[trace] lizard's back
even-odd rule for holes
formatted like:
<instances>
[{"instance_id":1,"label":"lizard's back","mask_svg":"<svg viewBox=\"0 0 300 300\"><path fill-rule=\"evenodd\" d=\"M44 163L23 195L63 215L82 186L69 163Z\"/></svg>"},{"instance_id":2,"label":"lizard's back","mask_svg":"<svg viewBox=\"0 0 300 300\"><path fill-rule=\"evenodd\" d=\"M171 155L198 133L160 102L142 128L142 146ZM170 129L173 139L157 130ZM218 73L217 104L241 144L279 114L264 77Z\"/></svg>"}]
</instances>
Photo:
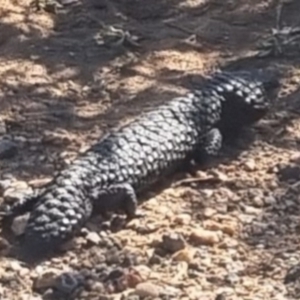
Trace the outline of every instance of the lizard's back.
<instances>
[{"instance_id":1,"label":"lizard's back","mask_svg":"<svg viewBox=\"0 0 300 300\"><path fill-rule=\"evenodd\" d=\"M67 172L72 174L75 169L88 163L94 166L94 171L84 175L89 185L93 184L104 188L114 184L126 182L133 186L136 191L137 191L157 180L161 176L173 170L179 164L187 158L199 145L201 138L211 126L219 120L220 116L221 103L217 96L204 97L201 103L198 96L191 94L184 97L179 97L175 99L167 105L161 106L158 110L147 113L146 114L118 130L111 133L98 143L90 148L88 152L83 156L78 158ZM207 118L205 113L212 104L215 108Z\"/></svg>"}]
</instances>

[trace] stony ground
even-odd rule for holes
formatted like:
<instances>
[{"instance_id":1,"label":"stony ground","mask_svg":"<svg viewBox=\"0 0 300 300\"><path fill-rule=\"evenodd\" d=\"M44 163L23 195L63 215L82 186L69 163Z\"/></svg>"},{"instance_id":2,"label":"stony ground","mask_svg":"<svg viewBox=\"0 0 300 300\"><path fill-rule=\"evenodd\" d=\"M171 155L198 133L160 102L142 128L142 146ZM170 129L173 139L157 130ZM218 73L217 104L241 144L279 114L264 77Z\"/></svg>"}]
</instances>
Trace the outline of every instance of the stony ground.
<instances>
[{"instance_id":1,"label":"stony ground","mask_svg":"<svg viewBox=\"0 0 300 300\"><path fill-rule=\"evenodd\" d=\"M256 66L271 66L283 72L282 87L270 113L235 145L224 149L223 155L218 161L206 168L197 167L192 174L178 174L146 196L148 200L140 206L146 217L137 219L120 229L117 215L104 224L99 216L92 220L75 240L65 245L57 257L30 268L7 254L13 239L3 236L0 240L0 299L91 299L227 299L300 299L300 237L300 213L299 202L300 156L298 152L300 139L299 102L300 64L296 30L292 36L296 43L287 42L281 54L259 58L255 56L258 43L264 42L276 25L277 1L222 0L154 0L145 2L140 0L85 0L65 0L60 2L17 0L0 0L0 129L1 201L13 201L32 187L41 185L48 181L55 172L68 164L79 152L83 151L109 129L195 85L200 77L221 66L241 69ZM300 10L299 1L284 1L280 26L297 26ZM21 219L12 228L15 233L23 229Z\"/></svg>"}]
</instances>

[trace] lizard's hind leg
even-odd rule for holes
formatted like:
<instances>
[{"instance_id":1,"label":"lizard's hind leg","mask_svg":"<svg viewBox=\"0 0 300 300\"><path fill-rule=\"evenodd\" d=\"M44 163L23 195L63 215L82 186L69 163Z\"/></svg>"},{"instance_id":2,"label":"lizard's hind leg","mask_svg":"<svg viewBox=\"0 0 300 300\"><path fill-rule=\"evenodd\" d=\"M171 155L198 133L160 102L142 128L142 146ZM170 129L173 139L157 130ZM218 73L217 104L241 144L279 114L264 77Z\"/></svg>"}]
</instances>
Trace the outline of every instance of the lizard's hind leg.
<instances>
[{"instance_id":1,"label":"lizard's hind leg","mask_svg":"<svg viewBox=\"0 0 300 300\"><path fill-rule=\"evenodd\" d=\"M94 202L95 209L102 212L111 211L122 210L126 215L129 220L138 216L137 211L137 207L138 203L136 194L133 188L130 184L126 183L116 184L106 188L95 188L92 194L92 198Z\"/></svg>"},{"instance_id":2,"label":"lizard's hind leg","mask_svg":"<svg viewBox=\"0 0 300 300\"><path fill-rule=\"evenodd\" d=\"M39 191L35 190L35 191L29 194L25 195L20 199L11 204L5 204L1 205L0 210L0 217L4 220L15 218L15 217L26 213L32 210L34 206L38 201L41 191Z\"/></svg>"}]
</instances>

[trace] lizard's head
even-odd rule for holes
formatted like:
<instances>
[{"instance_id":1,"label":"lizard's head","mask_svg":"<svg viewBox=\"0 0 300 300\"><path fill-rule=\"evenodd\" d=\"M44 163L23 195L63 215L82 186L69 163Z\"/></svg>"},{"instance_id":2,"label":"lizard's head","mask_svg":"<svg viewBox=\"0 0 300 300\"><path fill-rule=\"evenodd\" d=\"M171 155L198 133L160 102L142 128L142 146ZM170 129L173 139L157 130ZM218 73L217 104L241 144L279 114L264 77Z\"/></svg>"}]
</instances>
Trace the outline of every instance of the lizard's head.
<instances>
[{"instance_id":1,"label":"lizard's head","mask_svg":"<svg viewBox=\"0 0 300 300\"><path fill-rule=\"evenodd\" d=\"M270 107L273 94L279 86L278 74L272 71L260 70L256 70L247 72L243 71L225 72L218 74L213 77L210 85L216 93L222 97L222 111L220 129L226 131L235 131L252 124L264 117Z\"/></svg>"}]
</instances>

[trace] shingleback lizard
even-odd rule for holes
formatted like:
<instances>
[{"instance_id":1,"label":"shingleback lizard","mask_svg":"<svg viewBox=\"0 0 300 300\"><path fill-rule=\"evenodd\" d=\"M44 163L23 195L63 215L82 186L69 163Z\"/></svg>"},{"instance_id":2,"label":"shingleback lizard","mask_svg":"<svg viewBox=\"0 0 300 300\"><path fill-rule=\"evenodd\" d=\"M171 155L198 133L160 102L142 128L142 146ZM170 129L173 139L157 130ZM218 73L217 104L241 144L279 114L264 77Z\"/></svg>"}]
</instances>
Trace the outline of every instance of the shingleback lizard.
<instances>
[{"instance_id":1,"label":"shingleback lizard","mask_svg":"<svg viewBox=\"0 0 300 300\"><path fill-rule=\"evenodd\" d=\"M202 154L217 155L222 145L222 138L232 131L254 123L264 116L270 105L269 92L273 91L278 85L277 77L263 71L258 70L250 72L237 71L233 72L220 72L208 79L197 89L184 96L177 97L152 111L143 114L129 124L113 131L87 150L56 176L52 182L32 196L9 207L4 214L3 221L30 211L30 216L20 243L20 256L26 260L37 259L55 250L59 245L73 237L84 225L94 210L99 211L122 209L130 219L134 217L137 204L137 194L161 178L175 171L181 165L187 161Z\"/></svg>"}]
</instances>

